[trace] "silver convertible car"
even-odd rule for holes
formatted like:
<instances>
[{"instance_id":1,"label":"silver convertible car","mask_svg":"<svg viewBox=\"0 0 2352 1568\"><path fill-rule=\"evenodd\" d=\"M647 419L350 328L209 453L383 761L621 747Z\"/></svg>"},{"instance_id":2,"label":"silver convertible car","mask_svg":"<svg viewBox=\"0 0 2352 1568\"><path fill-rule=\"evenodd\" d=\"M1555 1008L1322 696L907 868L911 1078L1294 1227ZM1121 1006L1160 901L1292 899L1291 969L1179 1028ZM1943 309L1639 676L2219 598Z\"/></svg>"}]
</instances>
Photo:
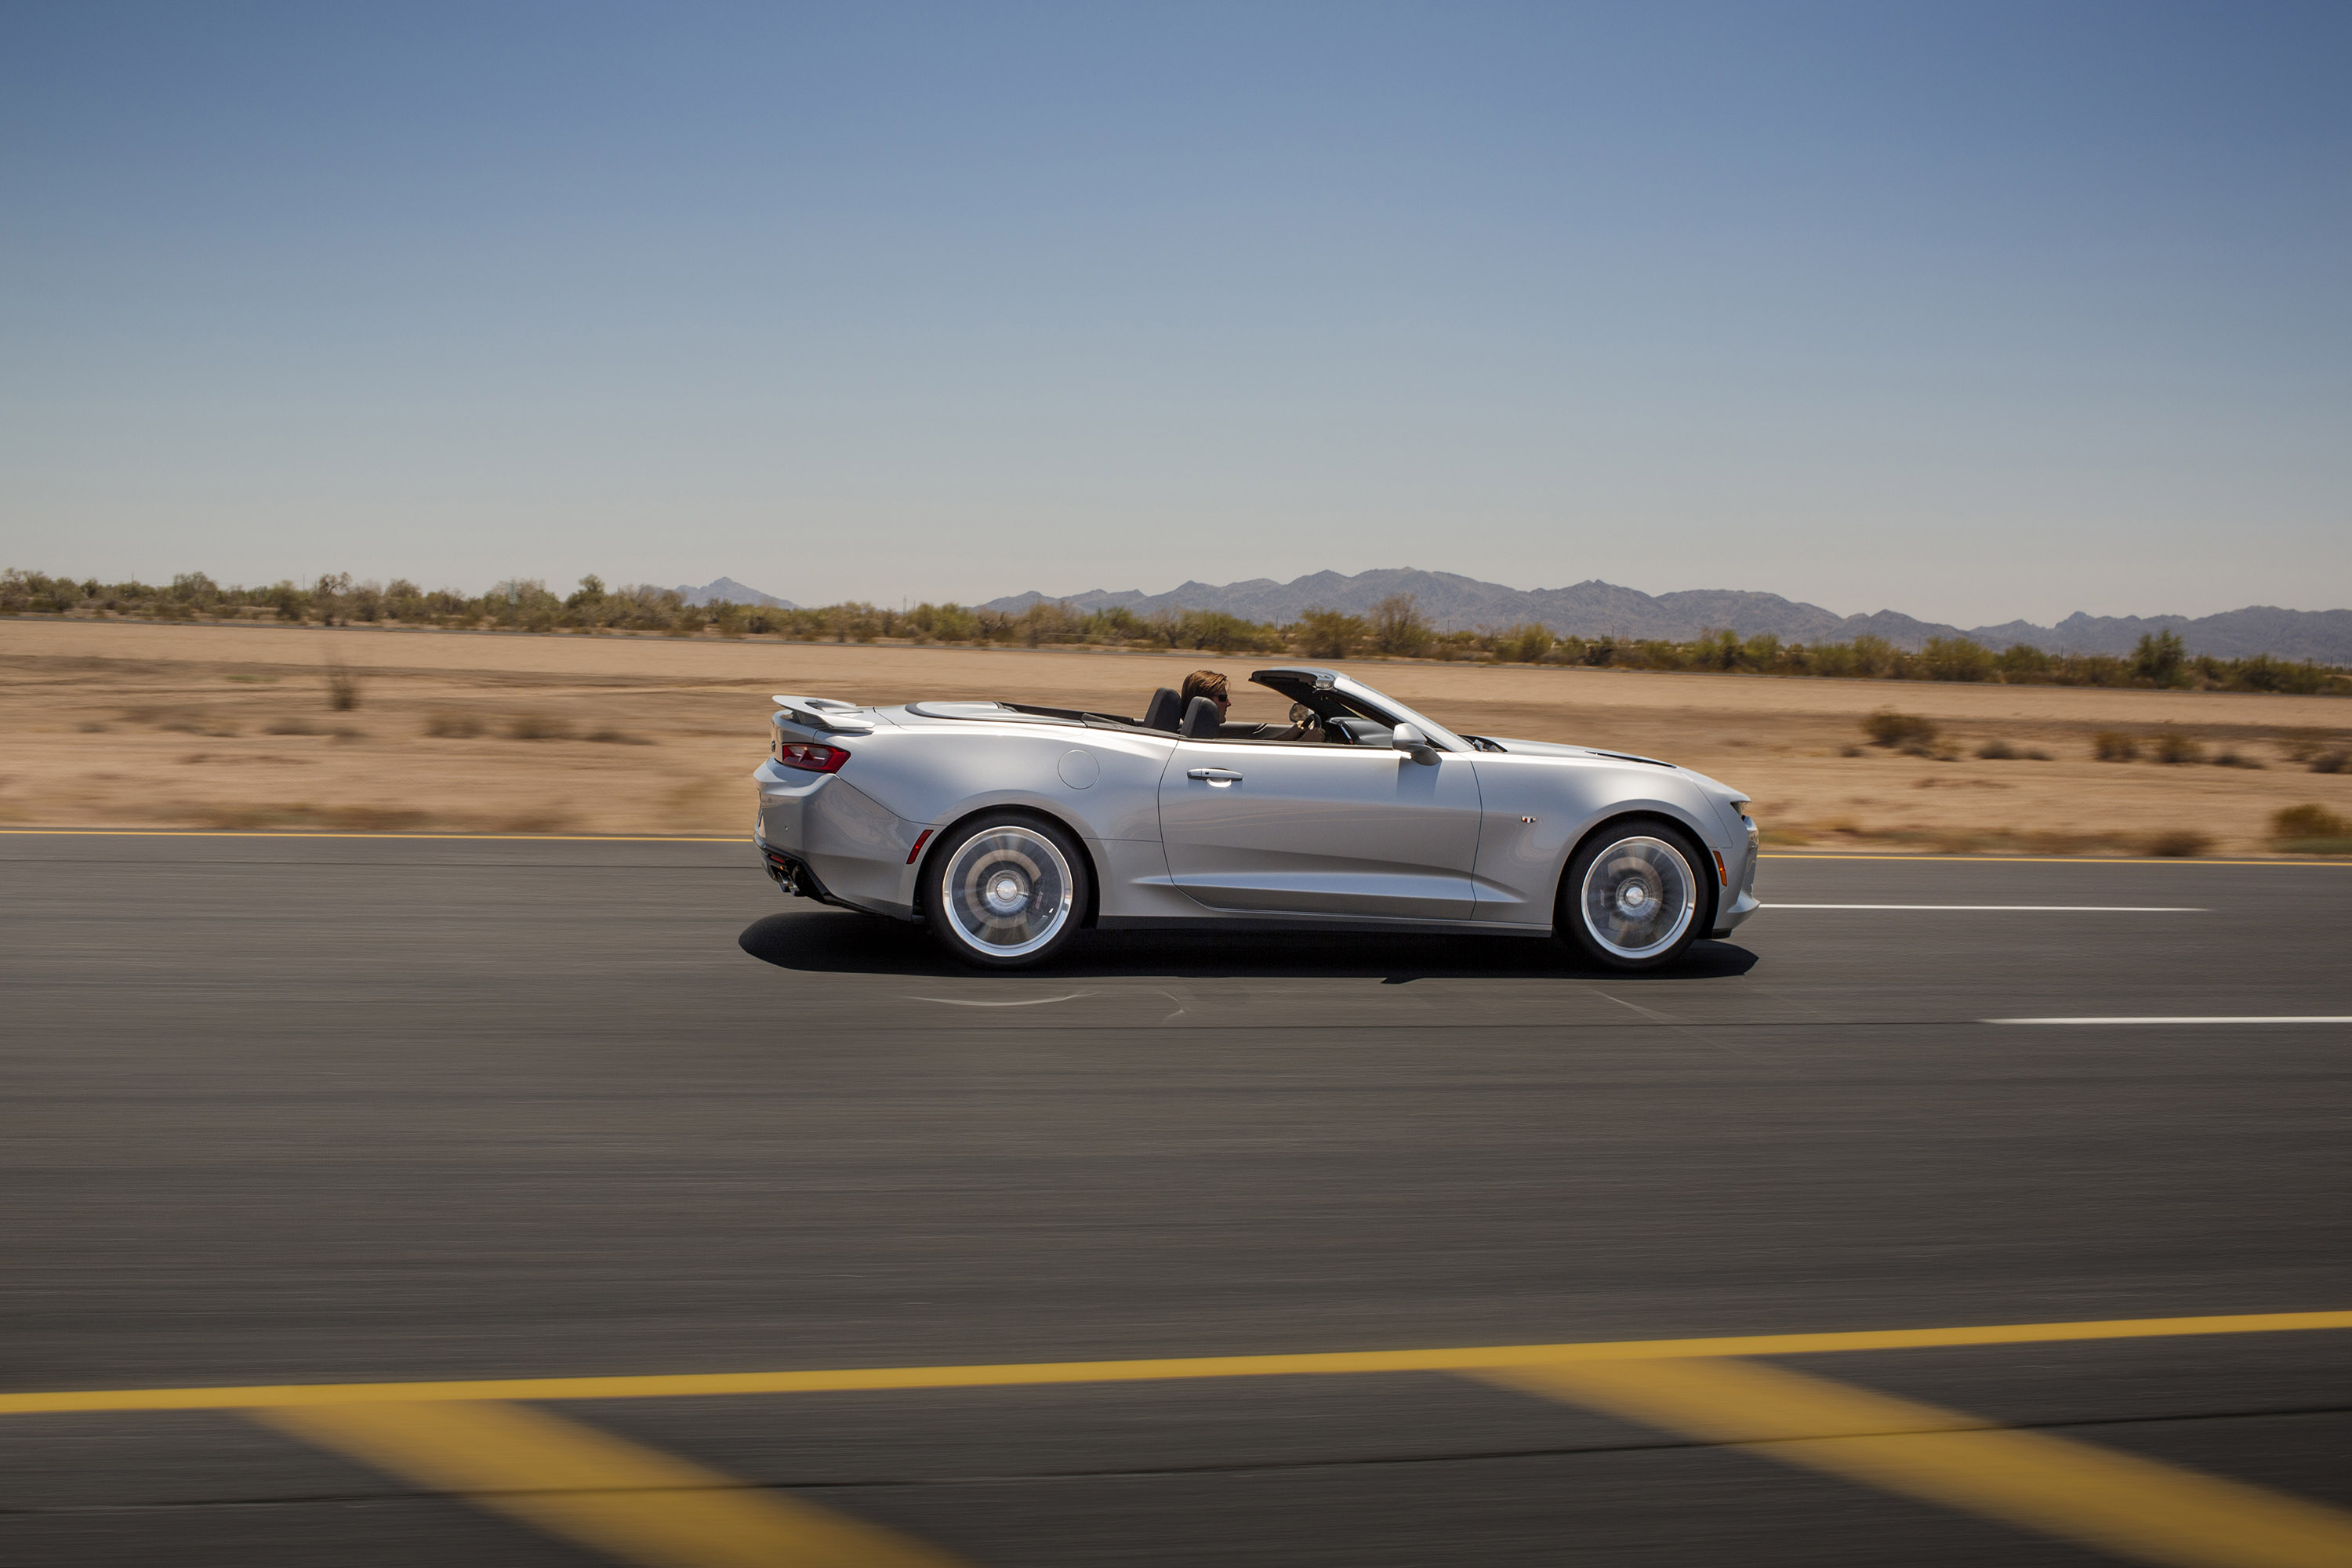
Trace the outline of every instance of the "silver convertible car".
<instances>
[{"instance_id":1,"label":"silver convertible car","mask_svg":"<svg viewBox=\"0 0 2352 1568\"><path fill-rule=\"evenodd\" d=\"M1345 674L1315 667L1259 669L1250 679L1291 701L1289 725L1225 723L1211 700L1158 690L1141 719L995 701L923 701L883 709L820 697L778 696L770 758L755 773L761 801L755 842L772 877L791 894L929 926L951 954L978 967L1013 968L1046 963L1083 927L1557 934L1591 960L1617 969L1647 969L1673 963L1701 932L1723 937L1755 910L1756 827L1738 792L1670 763L1577 746L1457 734Z\"/></svg>"}]
</instances>

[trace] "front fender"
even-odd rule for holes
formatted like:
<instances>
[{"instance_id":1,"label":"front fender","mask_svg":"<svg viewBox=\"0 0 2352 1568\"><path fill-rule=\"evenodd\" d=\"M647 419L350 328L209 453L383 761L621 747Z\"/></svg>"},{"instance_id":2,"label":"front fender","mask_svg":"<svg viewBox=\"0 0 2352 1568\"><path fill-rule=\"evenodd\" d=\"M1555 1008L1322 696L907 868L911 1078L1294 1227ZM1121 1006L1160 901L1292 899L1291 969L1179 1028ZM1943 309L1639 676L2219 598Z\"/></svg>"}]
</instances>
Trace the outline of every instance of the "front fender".
<instances>
[{"instance_id":1,"label":"front fender","mask_svg":"<svg viewBox=\"0 0 2352 1568\"><path fill-rule=\"evenodd\" d=\"M1475 921L1549 927L1552 923L1560 879L1574 851L1594 829L1615 818L1646 814L1674 822L1690 835L1711 862L1699 869L1714 900L1717 879L1711 853L1730 849L1712 804L1697 784L1673 771L1581 759L1481 754L1475 756L1482 793L1483 818L1475 875Z\"/></svg>"}]
</instances>

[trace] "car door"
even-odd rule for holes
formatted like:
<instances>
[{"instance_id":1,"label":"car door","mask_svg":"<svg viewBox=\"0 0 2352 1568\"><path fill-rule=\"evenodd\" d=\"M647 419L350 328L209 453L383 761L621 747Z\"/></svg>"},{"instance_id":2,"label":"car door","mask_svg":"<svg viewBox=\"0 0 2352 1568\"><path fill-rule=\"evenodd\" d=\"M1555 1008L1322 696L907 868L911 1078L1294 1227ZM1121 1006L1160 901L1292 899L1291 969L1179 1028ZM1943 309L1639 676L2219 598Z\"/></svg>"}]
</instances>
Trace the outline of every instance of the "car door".
<instances>
[{"instance_id":1,"label":"car door","mask_svg":"<svg viewBox=\"0 0 2352 1568\"><path fill-rule=\"evenodd\" d=\"M1227 910L1436 920L1470 919L1481 803L1475 774L1467 754L1441 752L1433 765L1384 747L1181 740L1160 779L1160 816L1170 868L1176 884L1202 904Z\"/></svg>"}]
</instances>

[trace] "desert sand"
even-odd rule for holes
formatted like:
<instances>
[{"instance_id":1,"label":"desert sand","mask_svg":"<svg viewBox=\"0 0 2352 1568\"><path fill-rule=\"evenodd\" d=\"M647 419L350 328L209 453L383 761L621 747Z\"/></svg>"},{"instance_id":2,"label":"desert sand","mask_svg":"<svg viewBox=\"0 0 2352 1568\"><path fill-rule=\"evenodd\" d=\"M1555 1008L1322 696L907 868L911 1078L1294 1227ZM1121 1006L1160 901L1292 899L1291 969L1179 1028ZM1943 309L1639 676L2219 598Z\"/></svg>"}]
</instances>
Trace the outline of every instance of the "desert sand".
<instances>
[{"instance_id":1,"label":"desert sand","mask_svg":"<svg viewBox=\"0 0 2352 1568\"><path fill-rule=\"evenodd\" d=\"M1151 689L1205 665L1234 677L1237 718L1278 719L1286 704L1244 679L1271 658L1066 649L1015 650L378 629L99 623L23 618L0 623L0 824L15 826L714 835L745 832L773 691L831 695L866 701L986 697L1139 713ZM2352 773L2315 774L2296 756L2352 743L2352 702L2328 698L1861 681L1366 660L1348 668L1464 732L1570 742L1670 758L1752 794L1759 819L1780 845L2126 853L2167 831L2203 834L2210 854L2267 854L2271 814L2309 801L2352 816ZM2149 738L2170 731L2264 764L2259 769L2092 761L2091 736L2107 730ZM1940 756L1909 756L1862 744L1861 719L1890 706L1941 725ZM1980 761L1974 751L1991 739L2049 752L2053 760ZM340 666L356 683L356 707L331 706L331 671Z\"/></svg>"}]
</instances>

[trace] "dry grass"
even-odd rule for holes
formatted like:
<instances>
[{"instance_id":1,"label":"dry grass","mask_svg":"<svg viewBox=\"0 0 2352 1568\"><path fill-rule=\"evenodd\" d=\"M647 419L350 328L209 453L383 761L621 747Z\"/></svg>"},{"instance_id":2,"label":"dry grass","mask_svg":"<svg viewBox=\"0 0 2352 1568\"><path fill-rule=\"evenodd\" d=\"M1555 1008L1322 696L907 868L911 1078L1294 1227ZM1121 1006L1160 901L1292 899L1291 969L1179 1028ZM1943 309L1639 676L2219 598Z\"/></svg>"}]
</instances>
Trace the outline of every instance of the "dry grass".
<instances>
[{"instance_id":1,"label":"dry grass","mask_svg":"<svg viewBox=\"0 0 2352 1568\"><path fill-rule=\"evenodd\" d=\"M1150 691L1203 664L1235 676L1236 718L1279 721L1288 704L1244 680L1265 659L1082 652L901 648L633 637L535 637L310 628L184 627L0 621L0 732L7 736L0 817L14 826L142 826L155 818L154 769L168 765L173 805L191 821L350 830L647 832L740 837L751 805L748 775L766 753L771 692L809 692L869 701L991 697L1137 713ZM2304 765L2352 749L2352 702L2318 698L1950 685L1906 689L1906 715L1935 727L1925 754L1856 742L1887 689L1873 683L1536 668L1369 663L1348 668L1454 729L1487 735L1574 742L1685 763L1756 795L1769 843L1819 851L1887 849L2138 855L2170 825L2192 824L2218 854L2275 853L2272 816L2307 801L2352 816L2352 772L2314 775ZM366 723L312 734L268 732L318 681L331 654L365 681ZM2273 759L2273 768L2105 766L2091 760L2096 734L2154 738L2169 727L2213 754ZM509 739L518 716L541 737L527 745Z\"/></svg>"},{"instance_id":2,"label":"dry grass","mask_svg":"<svg viewBox=\"0 0 2352 1568\"><path fill-rule=\"evenodd\" d=\"M1900 712L1890 709L1882 709L1868 715L1861 724L1872 744L1882 747L1897 748L1910 754L1926 754L1940 734L1938 725L1923 716Z\"/></svg>"},{"instance_id":3,"label":"dry grass","mask_svg":"<svg viewBox=\"0 0 2352 1568\"><path fill-rule=\"evenodd\" d=\"M181 814L181 819L213 830L282 830L393 832L414 831L432 825L432 815L419 810L362 805L320 805L303 801L299 803L238 805L208 805L188 808Z\"/></svg>"},{"instance_id":4,"label":"dry grass","mask_svg":"<svg viewBox=\"0 0 2352 1568\"><path fill-rule=\"evenodd\" d=\"M2272 818L2271 836L2274 847L2291 853L2337 855L2352 853L2352 823L2337 813L2313 802L2278 810Z\"/></svg>"},{"instance_id":5,"label":"dry grass","mask_svg":"<svg viewBox=\"0 0 2352 1568\"><path fill-rule=\"evenodd\" d=\"M330 660L326 676L330 708L337 711L352 711L360 706L364 685L362 678L338 661Z\"/></svg>"},{"instance_id":6,"label":"dry grass","mask_svg":"<svg viewBox=\"0 0 2352 1568\"><path fill-rule=\"evenodd\" d=\"M2212 847L2212 840L2209 835L2192 830L2182 829L2160 833L2151 836L2143 841L2142 848L2147 856L2165 858L2188 858L2204 855Z\"/></svg>"}]
</instances>

